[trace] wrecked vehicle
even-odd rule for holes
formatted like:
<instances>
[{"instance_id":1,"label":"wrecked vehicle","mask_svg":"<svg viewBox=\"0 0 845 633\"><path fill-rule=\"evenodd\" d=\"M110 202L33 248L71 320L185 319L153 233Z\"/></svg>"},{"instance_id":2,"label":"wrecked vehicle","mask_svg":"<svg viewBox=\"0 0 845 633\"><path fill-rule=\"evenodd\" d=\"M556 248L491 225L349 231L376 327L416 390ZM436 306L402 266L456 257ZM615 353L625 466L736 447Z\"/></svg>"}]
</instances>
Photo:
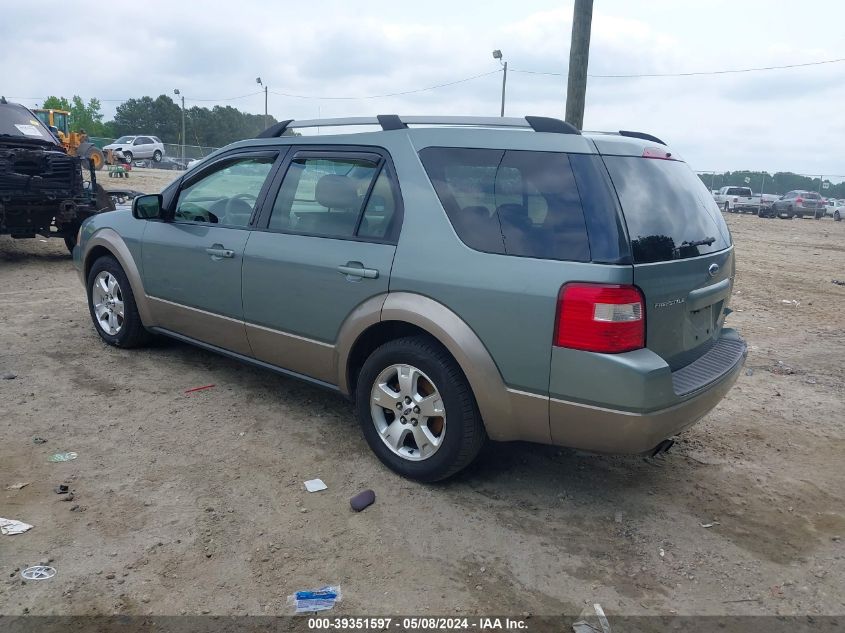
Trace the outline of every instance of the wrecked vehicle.
<instances>
[{"instance_id":1,"label":"wrecked vehicle","mask_svg":"<svg viewBox=\"0 0 845 633\"><path fill-rule=\"evenodd\" d=\"M15 238L54 237L63 238L68 249L72 251L77 239L77 233L84 220L101 211L114 209L113 200L96 181L94 166L86 159L68 155L55 135L27 108L19 104L10 103L0 96L0 235L8 234ZM83 178L83 164L91 176L87 181Z\"/></svg>"}]
</instances>

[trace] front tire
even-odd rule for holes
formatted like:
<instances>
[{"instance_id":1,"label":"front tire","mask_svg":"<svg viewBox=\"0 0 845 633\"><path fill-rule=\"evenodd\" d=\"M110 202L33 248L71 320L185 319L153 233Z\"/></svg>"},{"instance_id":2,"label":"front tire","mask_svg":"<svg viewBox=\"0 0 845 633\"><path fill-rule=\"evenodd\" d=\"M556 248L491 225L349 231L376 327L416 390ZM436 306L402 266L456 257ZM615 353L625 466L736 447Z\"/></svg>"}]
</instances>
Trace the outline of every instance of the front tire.
<instances>
[{"instance_id":1,"label":"front tire","mask_svg":"<svg viewBox=\"0 0 845 633\"><path fill-rule=\"evenodd\" d=\"M133 160L133 156L132 152L123 152L124 159L126 163L131 165Z\"/></svg>"},{"instance_id":2,"label":"front tire","mask_svg":"<svg viewBox=\"0 0 845 633\"><path fill-rule=\"evenodd\" d=\"M836 210L833 216L835 221L841 221L840 211Z\"/></svg>"},{"instance_id":3,"label":"front tire","mask_svg":"<svg viewBox=\"0 0 845 633\"><path fill-rule=\"evenodd\" d=\"M473 393L462 371L450 354L436 341L424 336L413 336L390 341L375 350L366 361L359 374L356 389L356 413L366 441L379 459L392 470L405 477L422 482L436 482L452 476L470 464L479 453L487 438Z\"/></svg>"},{"instance_id":4,"label":"front tire","mask_svg":"<svg viewBox=\"0 0 845 633\"><path fill-rule=\"evenodd\" d=\"M92 266L87 277L87 294L89 311L96 331L107 344L122 348L136 347L146 342L149 336L142 323L127 276L116 259L110 256L104 256L97 259Z\"/></svg>"}]
</instances>

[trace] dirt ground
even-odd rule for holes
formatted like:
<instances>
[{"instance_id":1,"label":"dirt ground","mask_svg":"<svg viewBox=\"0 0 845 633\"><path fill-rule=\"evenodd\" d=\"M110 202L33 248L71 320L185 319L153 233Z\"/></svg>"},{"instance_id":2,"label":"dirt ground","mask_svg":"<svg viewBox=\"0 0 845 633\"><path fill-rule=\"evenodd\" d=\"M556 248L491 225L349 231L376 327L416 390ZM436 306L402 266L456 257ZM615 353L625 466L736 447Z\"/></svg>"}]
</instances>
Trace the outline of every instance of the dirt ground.
<instances>
[{"instance_id":1,"label":"dirt ground","mask_svg":"<svg viewBox=\"0 0 845 633\"><path fill-rule=\"evenodd\" d=\"M105 171L98 172L96 181L107 189L130 189L146 193L157 193L184 172L180 171L142 168L134 167L128 174L126 178L109 177Z\"/></svg>"},{"instance_id":2,"label":"dirt ground","mask_svg":"<svg viewBox=\"0 0 845 633\"><path fill-rule=\"evenodd\" d=\"M844 288L830 282L845 279L845 223L728 215L738 254L738 276L729 324L739 329L749 342L748 369L721 405L687 433L663 460L593 455L525 444L490 445L474 467L448 483L426 487L392 475L371 455L357 427L350 404L333 394L164 339L144 350L124 351L104 346L90 324L82 288L61 242L0 240L0 371L18 375L0 384L0 515L35 525L27 534L0 537L0 614L285 614L285 596L299 589L340 583L344 595L334 614L578 614L586 604L600 603L608 614L845 614L845 471ZM49 581L22 583L19 568L47 560L59 573ZM359 515L350 511L347 499L365 487L375 489L377 502ZM329 489L312 495L304 491L303 480L322 477ZM58 451L77 451L76 461L49 464L48 456ZM72 502L52 490L64 481L73 489ZM211 384L215 387L187 395L184 390ZM30 482L21 490L5 490L15 482Z\"/></svg>"}]
</instances>

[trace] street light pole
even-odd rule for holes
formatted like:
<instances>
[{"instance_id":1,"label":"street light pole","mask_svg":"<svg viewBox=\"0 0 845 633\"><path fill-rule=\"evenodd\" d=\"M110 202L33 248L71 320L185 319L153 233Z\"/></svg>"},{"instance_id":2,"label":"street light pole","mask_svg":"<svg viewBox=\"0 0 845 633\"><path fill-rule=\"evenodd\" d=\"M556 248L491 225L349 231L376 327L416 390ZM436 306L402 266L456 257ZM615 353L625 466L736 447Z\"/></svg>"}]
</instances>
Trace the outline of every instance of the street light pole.
<instances>
[{"instance_id":1,"label":"street light pole","mask_svg":"<svg viewBox=\"0 0 845 633\"><path fill-rule=\"evenodd\" d=\"M580 130L583 126L591 28L593 0L575 0L572 27L568 76L565 120Z\"/></svg>"},{"instance_id":2,"label":"street light pole","mask_svg":"<svg viewBox=\"0 0 845 633\"><path fill-rule=\"evenodd\" d=\"M186 132L185 107L185 97L181 94L179 89L175 89L174 94L181 97L181 128L182 126L181 135L181 161L183 168L185 165L185 152L186 140L185 136Z\"/></svg>"},{"instance_id":3,"label":"street light pole","mask_svg":"<svg viewBox=\"0 0 845 633\"><path fill-rule=\"evenodd\" d=\"M268 125L268 87L262 83L261 77L256 77L256 83L264 87L265 102L264 123L264 129L267 129Z\"/></svg>"},{"instance_id":4,"label":"street light pole","mask_svg":"<svg viewBox=\"0 0 845 633\"><path fill-rule=\"evenodd\" d=\"M504 117L505 111L506 85L508 65L507 61L503 61L501 50L498 49L493 51L493 58L499 60L503 67L503 78L502 85L501 104L500 117Z\"/></svg>"}]
</instances>

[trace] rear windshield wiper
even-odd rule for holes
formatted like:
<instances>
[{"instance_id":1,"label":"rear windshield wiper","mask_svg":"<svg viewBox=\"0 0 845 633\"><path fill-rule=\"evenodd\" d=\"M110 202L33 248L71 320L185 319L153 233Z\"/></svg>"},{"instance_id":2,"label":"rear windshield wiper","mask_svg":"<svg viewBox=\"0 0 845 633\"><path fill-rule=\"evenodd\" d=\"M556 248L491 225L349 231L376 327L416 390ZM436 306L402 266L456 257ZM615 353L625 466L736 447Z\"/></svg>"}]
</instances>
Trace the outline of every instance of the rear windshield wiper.
<instances>
[{"instance_id":1,"label":"rear windshield wiper","mask_svg":"<svg viewBox=\"0 0 845 633\"><path fill-rule=\"evenodd\" d=\"M716 237L707 237L701 240L689 241L685 241L681 243L681 247L694 247L704 245L710 246L716 241Z\"/></svg>"}]
</instances>

